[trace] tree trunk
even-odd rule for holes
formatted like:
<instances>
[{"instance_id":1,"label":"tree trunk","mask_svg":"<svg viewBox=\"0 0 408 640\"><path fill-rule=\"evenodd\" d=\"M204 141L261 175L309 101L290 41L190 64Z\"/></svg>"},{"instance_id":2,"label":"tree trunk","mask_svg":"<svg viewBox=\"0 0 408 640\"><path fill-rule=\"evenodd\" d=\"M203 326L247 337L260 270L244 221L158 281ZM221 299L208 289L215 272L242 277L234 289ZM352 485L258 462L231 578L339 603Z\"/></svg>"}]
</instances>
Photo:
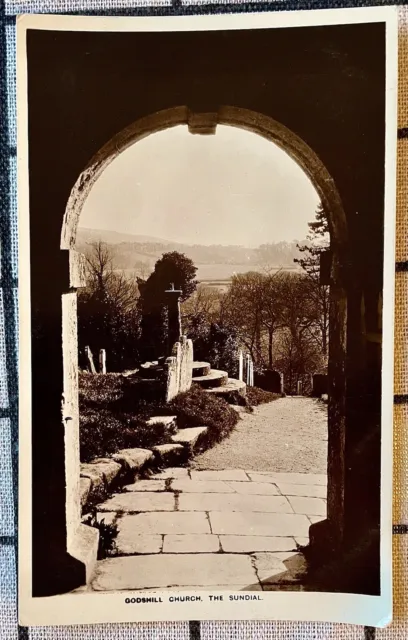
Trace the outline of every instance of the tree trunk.
<instances>
[{"instance_id":1,"label":"tree trunk","mask_svg":"<svg viewBox=\"0 0 408 640\"><path fill-rule=\"evenodd\" d=\"M270 369L273 369L273 330L269 328L268 339L268 365Z\"/></svg>"},{"instance_id":2,"label":"tree trunk","mask_svg":"<svg viewBox=\"0 0 408 640\"><path fill-rule=\"evenodd\" d=\"M257 355L257 356L256 360L257 364L261 364L262 360L262 356L261 337L261 329L259 323L257 323L256 330L255 344L255 348Z\"/></svg>"}]
</instances>

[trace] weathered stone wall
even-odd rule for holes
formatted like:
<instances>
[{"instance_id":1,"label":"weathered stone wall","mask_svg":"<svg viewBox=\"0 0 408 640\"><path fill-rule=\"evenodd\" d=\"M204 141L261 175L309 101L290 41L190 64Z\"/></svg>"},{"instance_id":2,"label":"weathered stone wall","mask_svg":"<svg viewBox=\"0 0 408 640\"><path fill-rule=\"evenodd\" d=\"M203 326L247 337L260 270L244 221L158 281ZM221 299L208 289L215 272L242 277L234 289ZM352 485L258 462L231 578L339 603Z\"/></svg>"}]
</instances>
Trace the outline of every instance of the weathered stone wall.
<instances>
[{"instance_id":1,"label":"weathered stone wall","mask_svg":"<svg viewBox=\"0 0 408 640\"><path fill-rule=\"evenodd\" d=\"M179 342L175 343L172 350L172 356L166 359L165 363L167 368L166 391L165 397L166 403L170 401L181 392L189 391L192 381L193 349L193 342L185 336L181 336Z\"/></svg>"}]
</instances>

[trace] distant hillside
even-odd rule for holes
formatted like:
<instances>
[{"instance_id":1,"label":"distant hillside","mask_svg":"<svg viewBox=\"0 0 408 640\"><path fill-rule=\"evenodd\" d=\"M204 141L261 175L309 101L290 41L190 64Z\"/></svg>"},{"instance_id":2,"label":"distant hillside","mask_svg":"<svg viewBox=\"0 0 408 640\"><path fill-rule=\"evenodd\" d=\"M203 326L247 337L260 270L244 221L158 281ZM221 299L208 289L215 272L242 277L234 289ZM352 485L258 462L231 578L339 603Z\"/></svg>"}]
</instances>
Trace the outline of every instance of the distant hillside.
<instances>
[{"instance_id":1,"label":"distant hillside","mask_svg":"<svg viewBox=\"0 0 408 640\"><path fill-rule=\"evenodd\" d=\"M166 245L169 241L154 237L142 235L134 235L108 230L92 229L79 226L77 234L77 245L81 245L99 241L105 242L108 244L116 244L125 242L128 243L158 243Z\"/></svg>"},{"instance_id":2,"label":"distant hillside","mask_svg":"<svg viewBox=\"0 0 408 640\"><path fill-rule=\"evenodd\" d=\"M190 245L168 241L148 236L139 236L101 230L79 228L76 247L82 253L90 253L92 243L100 241L105 242L110 249L115 269L124 271L146 278L153 269L155 263L164 252L177 251L191 258L198 268L198 279L205 281L229 278L235 273L240 273L265 267L295 269L294 258L299 256L296 241L264 244L257 248L251 248L234 245Z\"/></svg>"}]
</instances>

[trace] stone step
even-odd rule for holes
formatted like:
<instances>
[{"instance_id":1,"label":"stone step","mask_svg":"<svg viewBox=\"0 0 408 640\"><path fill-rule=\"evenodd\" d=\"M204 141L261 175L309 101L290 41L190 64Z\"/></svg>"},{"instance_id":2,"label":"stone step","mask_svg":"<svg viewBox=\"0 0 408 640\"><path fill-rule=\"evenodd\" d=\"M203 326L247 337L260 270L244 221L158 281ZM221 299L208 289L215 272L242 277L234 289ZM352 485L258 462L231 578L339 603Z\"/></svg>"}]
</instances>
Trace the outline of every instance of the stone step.
<instances>
[{"instance_id":1,"label":"stone step","mask_svg":"<svg viewBox=\"0 0 408 640\"><path fill-rule=\"evenodd\" d=\"M153 452L147 449L135 448L126 449L120 450L112 456L113 460L121 465L127 470L135 473L141 470L147 463L153 459Z\"/></svg>"},{"instance_id":2,"label":"stone step","mask_svg":"<svg viewBox=\"0 0 408 640\"><path fill-rule=\"evenodd\" d=\"M176 444L182 444L188 451L191 455L197 447L200 442L205 436L208 431L208 427L204 426L196 427L181 429L176 434L171 437L172 442Z\"/></svg>"},{"instance_id":3,"label":"stone step","mask_svg":"<svg viewBox=\"0 0 408 640\"><path fill-rule=\"evenodd\" d=\"M193 362L192 368L193 372L193 377L199 377L206 376L210 373L211 369L211 365L207 362L203 361L202 362L198 361L194 362Z\"/></svg>"},{"instance_id":4,"label":"stone step","mask_svg":"<svg viewBox=\"0 0 408 640\"><path fill-rule=\"evenodd\" d=\"M205 389L206 392L211 393L217 396L224 398L227 402L234 399L238 395L244 398L246 397L246 383L229 377L227 383L220 387L213 387Z\"/></svg>"},{"instance_id":5,"label":"stone step","mask_svg":"<svg viewBox=\"0 0 408 640\"><path fill-rule=\"evenodd\" d=\"M186 448L183 444L179 443L175 443L171 444L167 444L159 445L152 447L156 459L159 465L174 466L181 463L185 462L188 456L188 452Z\"/></svg>"},{"instance_id":6,"label":"stone step","mask_svg":"<svg viewBox=\"0 0 408 640\"><path fill-rule=\"evenodd\" d=\"M139 376L144 379L155 379L162 375L163 371L163 367L159 365L157 361L153 362L148 362L141 365L139 372Z\"/></svg>"},{"instance_id":7,"label":"stone step","mask_svg":"<svg viewBox=\"0 0 408 640\"><path fill-rule=\"evenodd\" d=\"M174 416L154 416L148 419L147 423L153 432L157 432L159 436L164 435L168 436L174 434L177 430L177 416L173 415ZM162 424L164 426L162 429Z\"/></svg>"},{"instance_id":8,"label":"stone step","mask_svg":"<svg viewBox=\"0 0 408 640\"><path fill-rule=\"evenodd\" d=\"M224 371L212 369L207 375L201 376L196 376L192 378L193 382L200 385L203 389L223 387L228 381L228 373Z\"/></svg>"}]
</instances>

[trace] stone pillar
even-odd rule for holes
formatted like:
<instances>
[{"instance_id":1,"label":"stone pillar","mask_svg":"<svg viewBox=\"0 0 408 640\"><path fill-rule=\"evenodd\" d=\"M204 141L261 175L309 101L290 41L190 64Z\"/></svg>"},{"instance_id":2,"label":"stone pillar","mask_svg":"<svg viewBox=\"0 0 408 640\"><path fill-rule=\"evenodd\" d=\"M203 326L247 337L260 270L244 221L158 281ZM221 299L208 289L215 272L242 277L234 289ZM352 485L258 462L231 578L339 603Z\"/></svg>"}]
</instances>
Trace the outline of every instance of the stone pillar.
<instances>
[{"instance_id":1,"label":"stone pillar","mask_svg":"<svg viewBox=\"0 0 408 640\"><path fill-rule=\"evenodd\" d=\"M173 283L170 288L165 291L165 295L168 311L168 333L167 348L169 356L172 352L173 346L179 339L182 334L181 320L180 303L181 290L175 290Z\"/></svg>"},{"instance_id":2,"label":"stone pillar","mask_svg":"<svg viewBox=\"0 0 408 640\"><path fill-rule=\"evenodd\" d=\"M238 359L239 357L239 374L238 379L241 381L243 381L243 356L242 349L241 351L240 349Z\"/></svg>"},{"instance_id":3,"label":"stone pillar","mask_svg":"<svg viewBox=\"0 0 408 640\"><path fill-rule=\"evenodd\" d=\"M35 489L33 496L33 596L44 596L67 592L84 584L91 576L96 559L98 540L98 531L80 523L79 470L78 362L76 289L80 284L79 272L74 268L79 256L72 251L57 251L47 251L47 261L35 263L32 273L32 437L33 483ZM51 270L53 277L47 279L45 274Z\"/></svg>"}]
</instances>

